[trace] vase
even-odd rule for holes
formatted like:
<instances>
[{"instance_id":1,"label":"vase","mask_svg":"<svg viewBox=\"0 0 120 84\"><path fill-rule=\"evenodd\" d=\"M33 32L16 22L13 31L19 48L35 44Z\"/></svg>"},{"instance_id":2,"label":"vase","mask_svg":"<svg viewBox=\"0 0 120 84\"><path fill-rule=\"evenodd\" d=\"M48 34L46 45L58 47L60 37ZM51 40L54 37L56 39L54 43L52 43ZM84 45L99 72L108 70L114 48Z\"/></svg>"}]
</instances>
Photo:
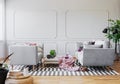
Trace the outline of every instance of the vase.
<instances>
[{"instance_id":1,"label":"vase","mask_svg":"<svg viewBox=\"0 0 120 84\"><path fill-rule=\"evenodd\" d=\"M7 77L8 70L4 68L0 68L0 84L5 84L6 77Z\"/></svg>"},{"instance_id":2,"label":"vase","mask_svg":"<svg viewBox=\"0 0 120 84\"><path fill-rule=\"evenodd\" d=\"M47 55L47 58L50 59L51 57L51 55Z\"/></svg>"}]
</instances>

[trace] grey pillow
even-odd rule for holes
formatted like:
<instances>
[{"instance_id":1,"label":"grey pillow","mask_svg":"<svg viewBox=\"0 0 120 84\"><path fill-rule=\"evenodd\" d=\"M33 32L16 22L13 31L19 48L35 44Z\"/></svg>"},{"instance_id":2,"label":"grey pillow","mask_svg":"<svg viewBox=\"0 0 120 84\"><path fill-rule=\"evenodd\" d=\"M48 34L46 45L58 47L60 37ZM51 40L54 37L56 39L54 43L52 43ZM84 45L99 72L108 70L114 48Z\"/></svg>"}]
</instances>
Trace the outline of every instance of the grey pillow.
<instances>
[{"instance_id":1,"label":"grey pillow","mask_svg":"<svg viewBox=\"0 0 120 84\"><path fill-rule=\"evenodd\" d=\"M84 48L102 48L102 45L84 45Z\"/></svg>"},{"instance_id":2,"label":"grey pillow","mask_svg":"<svg viewBox=\"0 0 120 84\"><path fill-rule=\"evenodd\" d=\"M100 40L96 40L95 43L95 45L103 45L103 48L108 48L109 46L109 41Z\"/></svg>"}]
</instances>

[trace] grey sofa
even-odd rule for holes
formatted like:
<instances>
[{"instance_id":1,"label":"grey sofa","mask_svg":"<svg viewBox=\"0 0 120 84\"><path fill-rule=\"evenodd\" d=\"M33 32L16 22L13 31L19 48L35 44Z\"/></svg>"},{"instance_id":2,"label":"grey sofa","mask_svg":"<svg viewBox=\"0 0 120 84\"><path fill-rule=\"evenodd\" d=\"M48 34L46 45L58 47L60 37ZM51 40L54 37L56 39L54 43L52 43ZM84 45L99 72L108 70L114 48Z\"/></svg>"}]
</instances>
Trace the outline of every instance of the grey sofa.
<instances>
[{"instance_id":1,"label":"grey sofa","mask_svg":"<svg viewBox=\"0 0 120 84\"><path fill-rule=\"evenodd\" d=\"M89 49L91 48L85 48L87 49L84 48L81 52L77 52L78 61L79 61L82 66L108 66L113 64L115 56L114 53L114 49L110 48L97 48L91 49L93 48Z\"/></svg>"}]
</instances>

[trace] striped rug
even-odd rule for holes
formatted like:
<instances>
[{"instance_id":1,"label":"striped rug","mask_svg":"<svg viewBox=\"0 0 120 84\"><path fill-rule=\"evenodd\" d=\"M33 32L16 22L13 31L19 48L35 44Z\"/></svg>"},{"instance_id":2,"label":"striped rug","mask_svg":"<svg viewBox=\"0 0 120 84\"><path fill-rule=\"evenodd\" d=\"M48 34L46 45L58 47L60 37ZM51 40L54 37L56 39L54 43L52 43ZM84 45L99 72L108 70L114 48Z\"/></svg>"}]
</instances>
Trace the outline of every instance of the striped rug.
<instances>
[{"instance_id":1,"label":"striped rug","mask_svg":"<svg viewBox=\"0 0 120 84\"><path fill-rule=\"evenodd\" d=\"M91 66L86 68L88 68L88 71L67 71L63 69L61 69L58 67L43 67L45 68L39 67L38 69L32 70L29 71L29 74L35 76L96 76L100 75L98 76L109 75L119 75L119 73L112 69L113 68L103 66L101 67L93 67ZM17 65L16 67L15 65L13 69L16 70L21 70L22 71L26 66ZM11 69L11 67L8 68Z\"/></svg>"}]
</instances>

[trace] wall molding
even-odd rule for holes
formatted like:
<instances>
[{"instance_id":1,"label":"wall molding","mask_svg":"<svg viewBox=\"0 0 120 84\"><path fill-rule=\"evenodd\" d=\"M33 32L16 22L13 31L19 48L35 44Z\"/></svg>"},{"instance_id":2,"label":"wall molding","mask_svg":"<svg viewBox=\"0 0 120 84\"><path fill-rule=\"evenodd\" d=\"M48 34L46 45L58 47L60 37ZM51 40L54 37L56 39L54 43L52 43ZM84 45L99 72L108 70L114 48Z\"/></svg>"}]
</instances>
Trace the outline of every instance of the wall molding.
<instances>
[{"instance_id":1,"label":"wall molding","mask_svg":"<svg viewBox=\"0 0 120 84\"><path fill-rule=\"evenodd\" d=\"M71 55L75 55L76 48L76 46L76 42L66 42L65 45L65 51L66 55L67 53ZM73 45L73 46L71 46L69 47L71 47L69 52L68 49L69 51L68 47L69 45ZM74 45L75 49L74 47L73 49L73 47ZM72 51L71 52L71 50L72 50Z\"/></svg>"},{"instance_id":2,"label":"wall molding","mask_svg":"<svg viewBox=\"0 0 120 84\"><path fill-rule=\"evenodd\" d=\"M48 33L47 33L46 34L44 33L44 34L41 33L41 31L40 31L41 34L37 34L35 35L35 34L30 34L26 31L26 35L28 34L28 35L31 35L31 37L30 36L26 36L24 35L24 37L17 36L17 33L16 33L16 23L19 24L16 21L17 13L22 11L15 11L13 12L13 36L15 39L49 39L50 38L50 39L56 39L57 38L57 31L58 29L57 29L58 27L57 27L57 11L49 10L49 11L38 11L38 12L35 11L27 11L29 13L30 12L32 14L32 12L33 12L33 15L35 13L37 15L37 13L45 13L47 15L48 14L48 15L51 14L50 18L52 20L51 17L53 17L53 20L54 22L51 22L51 23L54 23L50 26L55 29L50 30L50 33L49 30L48 31L46 30ZM46 21L49 20L49 16ZM44 25L46 29L47 25ZM43 32L45 32L45 29L43 29ZM38 17L42 17L42 16L38 16ZM51 30L53 34L51 34ZM41 36L41 34L45 36ZM42 14L44 16L44 14ZM53 25L54 27L52 27ZM52 30L54 30L53 32ZM20 33L22 35L22 33ZM41 26L41 25L38 25ZM25 34L25 32L24 33ZM24 11L23 11L24 12ZM26 12L25 13L26 13ZM24 14L23 14L24 15ZM23 16L24 17L24 16ZM37 16L36 17L37 17ZM34 18L33 18L34 19ZM45 24L45 23L44 23ZM50 23L49 23L50 24ZM33 25L32 26L33 26ZM49 27L48 27L49 28ZM38 29L38 28L37 28ZM37 32L38 32L38 31ZM31 33L31 32L30 32ZM33 32L34 33L34 32ZM50 35L49 35L50 34Z\"/></svg>"},{"instance_id":3,"label":"wall molding","mask_svg":"<svg viewBox=\"0 0 120 84\"><path fill-rule=\"evenodd\" d=\"M93 36L89 37L84 37L86 38L82 37L78 37L78 34L77 37L73 35L72 36L72 37L67 34L70 33L66 30L68 30L67 27L67 18L68 20L67 15L68 14L71 12L74 12L72 13L77 12L82 12L80 13L84 12L82 13L87 12L93 13L91 12L95 13L98 12L105 13L103 14L107 16L103 16L106 18L106 22L109 18L109 11L107 10L67 10L65 13L65 37L68 39L104 39L103 35L102 37L100 37L90 38ZM107 22L105 27L103 27L103 29L108 26L109 26L109 23ZM73 34L75 34L74 30L73 32L72 30ZM79 29L78 31L80 31ZM96 14L96 16L97 16L97 15ZM102 15L101 14L101 16L102 16ZM75 22L75 21L74 20L74 22ZM69 28L69 27L68 26L68 28ZM75 28L74 27L74 29L75 29ZM102 32L102 31L101 30L101 32ZM80 36L80 35L79 34L79 36Z\"/></svg>"}]
</instances>

